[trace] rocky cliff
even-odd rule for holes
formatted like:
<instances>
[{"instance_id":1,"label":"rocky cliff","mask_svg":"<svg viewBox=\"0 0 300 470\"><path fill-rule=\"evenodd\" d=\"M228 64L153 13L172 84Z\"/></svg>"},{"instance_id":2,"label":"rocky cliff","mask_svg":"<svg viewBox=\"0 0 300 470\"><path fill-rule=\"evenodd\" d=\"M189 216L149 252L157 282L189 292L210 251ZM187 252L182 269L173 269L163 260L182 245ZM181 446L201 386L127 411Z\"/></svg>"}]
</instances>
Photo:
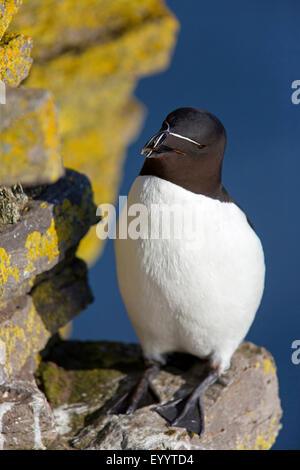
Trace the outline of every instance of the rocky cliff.
<instances>
[{"instance_id":1,"label":"rocky cliff","mask_svg":"<svg viewBox=\"0 0 300 470\"><path fill-rule=\"evenodd\" d=\"M130 142L135 138L143 122L144 108L132 95L140 77L163 70L168 65L175 43L178 22L161 0L85 0L84 2L76 0L27 0L13 22L13 29L31 37L34 45L32 53L35 64L25 84L30 87L42 87L52 92L59 108L59 124L62 140L62 152L66 166L85 173L92 181L96 203L113 203L116 197L126 150ZM99 255L102 243L92 230L80 245L79 254L89 262L95 261Z\"/></svg>"},{"instance_id":2,"label":"rocky cliff","mask_svg":"<svg viewBox=\"0 0 300 470\"><path fill-rule=\"evenodd\" d=\"M1 391L10 399L4 411L2 422L3 448L33 448L37 442L50 449L127 450L212 450L216 449L231 450L268 450L273 444L280 428L281 411L275 365L271 356L265 349L245 342L234 355L231 368L223 377L224 384L216 384L207 391L204 400L206 431L201 438L180 428L168 426L164 420L147 405L131 415L106 415L105 411L111 402L131 387L136 381L143 368L140 348L135 345L106 342L59 341L45 352L36 374L38 384L48 399L48 404L39 390L35 388L30 378L24 374L19 380L21 392L17 395L9 383ZM162 370L153 383L163 401L169 401L183 389L195 385L197 378L188 371L194 360L189 356L174 355L167 367ZM34 390L37 402L43 404L40 410L40 427L38 432L34 425L34 416L28 395L28 388ZM17 413L23 411L27 418L21 420L18 428L15 424Z\"/></svg>"},{"instance_id":3,"label":"rocky cliff","mask_svg":"<svg viewBox=\"0 0 300 470\"><path fill-rule=\"evenodd\" d=\"M27 0L21 8L22 0L0 0L0 84L5 86L6 104L0 104L0 432L0 449L265 449L271 447L280 428L281 415L275 366L269 352L250 344L243 344L235 355L223 386L216 385L207 392L205 404L207 418L205 435L200 439L180 429L170 427L148 407L144 407L131 416L105 416L107 404L135 381L142 367L141 352L137 346L105 342L87 342L61 341L57 332L94 299L88 285L86 264L80 256L91 262L99 254L100 244L90 227L95 223L96 203L114 201L126 148L140 127L144 108L131 96L140 77L163 69L168 63L175 41L178 24L161 0L43 0ZM192 359L176 355L156 379L155 385L164 401L170 399L182 386L191 386L195 379L185 367Z\"/></svg>"}]
</instances>

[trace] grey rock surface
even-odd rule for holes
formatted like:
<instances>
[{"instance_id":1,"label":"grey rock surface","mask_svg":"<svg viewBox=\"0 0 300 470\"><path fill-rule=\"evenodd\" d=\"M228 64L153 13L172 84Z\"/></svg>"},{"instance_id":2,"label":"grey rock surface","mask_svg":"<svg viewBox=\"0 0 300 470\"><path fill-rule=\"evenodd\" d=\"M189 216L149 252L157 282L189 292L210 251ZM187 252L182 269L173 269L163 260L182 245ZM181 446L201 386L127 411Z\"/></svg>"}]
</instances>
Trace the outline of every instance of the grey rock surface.
<instances>
[{"instance_id":1,"label":"grey rock surface","mask_svg":"<svg viewBox=\"0 0 300 470\"><path fill-rule=\"evenodd\" d=\"M91 302L93 298L88 285L86 264L81 260L74 257L61 263L50 271L37 277L36 284L30 293L12 300L0 313L0 385L4 383L8 378L17 375L29 357L37 353L45 347L50 337L77 315Z\"/></svg>"},{"instance_id":2,"label":"grey rock surface","mask_svg":"<svg viewBox=\"0 0 300 470\"><path fill-rule=\"evenodd\" d=\"M52 184L65 174L61 154L59 134L55 107L51 95L48 91L36 88L32 89L22 87L16 88L7 87L6 94L6 105L0 107L0 131L1 135L0 148L1 165L0 170L0 185L11 186L20 182L25 186L31 186L41 184Z\"/></svg>"},{"instance_id":3,"label":"grey rock surface","mask_svg":"<svg viewBox=\"0 0 300 470\"><path fill-rule=\"evenodd\" d=\"M30 357L17 377L10 381L0 387L0 450L28 450L35 449L37 450L46 449L47 444L51 443L55 438L57 433L55 420L51 408L42 392L38 389L32 373L34 366L34 359Z\"/></svg>"},{"instance_id":4,"label":"grey rock surface","mask_svg":"<svg viewBox=\"0 0 300 470\"><path fill-rule=\"evenodd\" d=\"M29 200L26 209L18 223L11 225L0 226L0 312L7 302L28 292L32 289L37 275L50 270L63 259L70 248L75 247L87 232L92 224L96 222L95 218L96 208L93 202L93 195L89 180L85 176L69 169L65 176L56 183L49 186L37 197Z\"/></svg>"},{"instance_id":5,"label":"grey rock surface","mask_svg":"<svg viewBox=\"0 0 300 470\"><path fill-rule=\"evenodd\" d=\"M50 448L85 449L96 450L211 449L268 449L272 446L281 427L280 421L282 412L278 395L278 385L274 361L269 352L251 343L243 343L233 356L231 368L224 374L223 379L226 385L215 384L205 393L204 406L206 415L204 435L200 438L183 429L170 426L148 406L139 409L132 415L106 415L107 406L135 383L143 367L139 346L105 342L85 342L68 341L58 344L42 364L39 371L38 379L52 406L57 420L59 437ZM180 389L195 385L198 379L187 370L194 359L190 356L175 355L154 381L154 385L163 402L172 399Z\"/></svg>"}]
</instances>

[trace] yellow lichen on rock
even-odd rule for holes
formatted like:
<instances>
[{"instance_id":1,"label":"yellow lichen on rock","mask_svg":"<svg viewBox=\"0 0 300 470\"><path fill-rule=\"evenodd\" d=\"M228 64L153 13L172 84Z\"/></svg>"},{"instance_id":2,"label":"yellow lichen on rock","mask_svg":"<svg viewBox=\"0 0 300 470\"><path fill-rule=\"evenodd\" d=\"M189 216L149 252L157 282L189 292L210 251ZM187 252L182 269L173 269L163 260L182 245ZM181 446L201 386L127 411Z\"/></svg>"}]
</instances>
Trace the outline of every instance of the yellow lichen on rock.
<instances>
[{"instance_id":1,"label":"yellow lichen on rock","mask_svg":"<svg viewBox=\"0 0 300 470\"><path fill-rule=\"evenodd\" d=\"M44 345L46 341L50 336L40 317L37 313L33 304L28 303L28 307L24 310L16 308L13 317L11 317L9 322L4 322L4 324L0 324L0 339L5 345L5 361L4 365L5 366L7 378L16 370L20 370L23 366L29 356L38 352Z\"/></svg>"},{"instance_id":2,"label":"yellow lichen on rock","mask_svg":"<svg viewBox=\"0 0 300 470\"><path fill-rule=\"evenodd\" d=\"M259 434L255 441L254 450L270 450L274 443L275 443L277 433L276 435L272 434L269 435Z\"/></svg>"},{"instance_id":3,"label":"yellow lichen on rock","mask_svg":"<svg viewBox=\"0 0 300 470\"><path fill-rule=\"evenodd\" d=\"M270 422L268 428L263 430L260 429L259 428L253 443L250 436L244 436L244 442L238 444L236 450L268 450L272 447L275 442L278 432L278 422L274 417Z\"/></svg>"},{"instance_id":4,"label":"yellow lichen on rock","mask_svg":"<svg viewBox=\"0 0 300 470\"><path fill-rule=\"evenodd\" d=\"M22 0L0 0L0 40L1 40L4 33L8 27L14 14L15 14L21 5L22 4Z\"/></svg>"},{"instance_id":5,"label":"yellow lichen on rock","mask_svg":"<svg viewBox=\"0 0 300 470\"><path fill-rule=\"evenodd\" d=\"M15 225L2 226L1 234L0 265L0 311L11 299L29 292L36 281L36 276L51 269L62 260L70 249L75 249L81 239L87 232L91 224L96 222L96 208L93 202L93 193L89 182L86 177L68 169L65 177L60 179L57 183L49 186L45 190L43 203L39 200L31 200L27 211Z\"/></svg>"},{"instance_id":6,"label":"yellow lichen on rock","mask_svg":"<svg viewBox=\"0 0 300 470\"><path fill-rule=\"evenodd\" d=\"M5 33L0 43L0 79L9 86L16 87L27 77L32 64L32 59L30 55L32 47L32 42L30 38L21 34L7 34Z\"/></svg>"},{"instance_id":7,"label":"yellow lichen on rock","mask_svg":"<svg viewBox=\"0 0 300 470\"><path fill-rule=\"evenodd\" d=\"M16 87L27 77L32 63L32 58L30 57L32 46L32 40L27 36L22 34L8 33L6 31L11 21L13 16L18 10L22 4L22 0L0 0L0 80L11 87Z\"/></svg>"},{"instance_id":8,"label":"yellow lichen on rock","mask_svg":"<svg viewBox=\"0 0 300 470\"><path fill-rule=\"evenodd\" d=\"M48 92L38 89L32 90L21 87L16 89L11 88L7 90L6 105L0 108L1 117L0 128L1 133L0 152L1 163L0 172L0 184L11 185L20 182L24 185L32 185L44 183L53 183L64 174L64 172L60 150L60 141L58 135L56 114L52 98Z\"/></svg>"},{"instance_id":9,"label":"yellow lichen on rock","mask_svg":"<svg viewBox=\"0 0 300 470\"><path fill-rule=\"evenodd\" d=\"M59 123L62 136L62 150L65 166L82 171L90 177L94 190L96 203L113 203L116 196L127 146L134 139L142 124L143 108L132 96L139 77L162 70L169 64L170 56L175 44L178 22L161 0L88 0L84 2L77 0L27 0L19 14L15 17L13 28L30 35L34 41L33 55L35 63L27 82L29 86L49 89L53 94L60 111ZM96 238L93 228L88 235L88 241L83 240L79 250L80 255L90 262L95 259L101 248L102 242Z\"/></svg>"},{"instance_id":10,"label":"yellow lichen on rock","mask_svg":"<svg viewBox=\"0 0 300 470\"><path fill-rule=\"evenodd\" d=\"M119 36L104 44L95 44L80 53L70 52L45 63L36 62L29 77L28 84L33 87L42 87L52 91L60 110L60 128L64 136L79 137L78 132L96 125L99 130L111 131L110 137L117 137L116 133L111 126L114 120L117 124L121 117L123 122L131 118L130 114L125 114L133 92L138 78L143 75L153 73L166 67L169 61L170 50L174 44L174 36L177 28L177 24L172 17L167 16L153 21L148 21L143 26L124 32ZM108 142L104 140L102 146L108 148Z\"/></svg>"},{"instance_id":11,"label":"yellow lichen on rock","mask_svg":"<svg viewBox=\"0 0 300 470\"><path fill-rule=\"evenodd\" d=\"M29 261L29 265L32 271L33 267L32 261L35 261L42 257L47 256L50 263L55 257L59 255L59 241L55 227L54 219L52 219L51 224L47 232L43 236L41 233L36 231L28 235L27 239L25 243L25 247L28 251L27 256L27 260ZM28 271L28 266L24 269Z\"/></svg>"},{"instance_id":12,"label":"yellow lichen on rock","mask_svg":"<svg viewBox=\"0 0 300 470\"><path fill-rule=\"evenodd\" d=\"M268 359L264 359L264 374L269 374L267 373L276 374L276 367L274 362L267 358Z\"/></svg>"},{"instance_id":13,"label":"yellow lichen on rock","mask_svg":"<svg viewBox=\"0 0 300 470\"><path fill-rule=\"evenodd\" d=\"M44 234L36 231L28 235L25 243L25 247L28 251L26 257L29 263L25 270L34 271L34 262L38 262L40 258L48 257L48 263L51 263L60 253L63 245L69 244L72 240L74 235L74 228L77 224L84 226L86 219L86 213L89 208L88 200L91 199L92 195L90 188L87 186L82 195L80 205L74 204L67 198L64 199L61 204L57 205L54 210L54 215L49 228Z\"/></svg>"},{"instance_id":14,"label":"yellow lichen on rock","mask_svg":"<svg viewBox=\"0 0 300 470\"><path fill-rule=\"evenodd\" d=\"M17 267L12 267L10 263L10 259L11 257L6 253L5 249L0 247L0 287L6 284L9 275L13 276L18 282L19 278L19 271ZM0 291L0 299L1 297L1 289Z\"/></svg>"},{"instance_id":15,"label":"yellow lichen on rock","mask_svg":"<svg viewBox=\"0 0 300 470\"><path fill-rule=\"evenodd\" d=\"M122 31L126 31L145 24L145 20L166 16L166 8L161 0L87 0L83 2L78 0L34 0L27 0L19 15L14 19L14 28L32 36L37 41L34 53L35 58L43 59L55 56L67 49L74 48L82 48L96 41L104 42L117 35Z\"/></svg>"},{"instance_id":16,"label":"yellow lichen on rock","mask_svg":"<svg viewBox=\"0 0 300 470\"><path fill-rule=\"evenodd\" d=\"M48 62L36 62L31 74L29 82L31 86L44 86L52 83L51 89L57 93L60 100L63 92L71 96L71 92L66 85L76 83L87 88L87 82L92 85L99 85L98 80L108 79L107 86L115 85L115 75L125 75L127 80L131 77L135 78L163 69L169 62L170 49L174 44L174 35L177 29L177 24L171 16L150 21L138 28L123 32L121 36L113 39L103 44L95 44L80 53L70 52L54 58ZM79 92L73 99L85 99ZM91 89L91 93L97 92L97 87ZM125 82L124 86L128 86Z\"/></svg>"},{"instance_id":17,"label":"yellow lichen on rock","mask_svg":"<svg viewBox=\"0 0 300 470\"><path fill-rule=\"evenodd\" d=\"M18 372L23 366L28 358L43 349L50 337L60 328L64 326L86 306L91 300L91 294L87 284L85 264L81 260L75 259L56 274L37 284L29 295L22 296L8 304L5 310L0 311L0 380Z\"/></svg>"}]
</instances>

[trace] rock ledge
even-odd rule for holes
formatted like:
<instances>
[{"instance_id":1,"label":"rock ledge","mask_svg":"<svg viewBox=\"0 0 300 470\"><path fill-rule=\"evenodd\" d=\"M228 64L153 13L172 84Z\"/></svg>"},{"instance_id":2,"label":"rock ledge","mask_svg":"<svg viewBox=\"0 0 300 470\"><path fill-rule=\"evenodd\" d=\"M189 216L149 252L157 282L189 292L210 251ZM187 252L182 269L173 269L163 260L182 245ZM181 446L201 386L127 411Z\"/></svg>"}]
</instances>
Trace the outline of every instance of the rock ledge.
<instances>
[{"instance_id":1,"label":"rock ledge","mask_svg":"<svg viewBox=\"0 0 300 470\"><path fill-rule=\"evenodd\" d=\"M204 399L204 405L206 413L206 431L201 439L183 429L168 426L164 420L148 406L140 409L131 416L106 416L105 411L110 402L130 387L136 380L143 367L139 346L107 342L94 342L62 341L55 346L41 364L37 375L38 383L46 395L53 409L59 435L49 448L55 449L128 450L180 450L249 449L258 450L271 448L281 427L280 420L282 413L278 396L278 385L274 360L268 351L251 343L243 343L234 355L231 368L223 376L226 385L215 384L207 392ZM155 387L164 402L170 399L183 387L193 386L195 379L187 370L192 364L192 356L174 355L170 360L168 367L162 370L154 382Z\"/></svg>"}]
</instances>

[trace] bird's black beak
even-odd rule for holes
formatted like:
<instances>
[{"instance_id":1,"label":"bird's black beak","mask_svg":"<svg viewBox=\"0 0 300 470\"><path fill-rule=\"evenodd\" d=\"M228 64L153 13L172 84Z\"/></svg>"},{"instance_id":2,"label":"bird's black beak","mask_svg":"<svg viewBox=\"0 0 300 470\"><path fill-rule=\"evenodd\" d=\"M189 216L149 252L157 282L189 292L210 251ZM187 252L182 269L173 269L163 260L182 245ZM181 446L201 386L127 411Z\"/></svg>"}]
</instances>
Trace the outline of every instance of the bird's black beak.
<instances>
[{"instance_id":1,"label":"bird's black beak","mask_svg":"<svg viewBox=\"0 0 300 470\"><path fill-rule=\"evenodd\" d=\"M147 158L151 158L155 156L153 153L155 153L166 139L168 135L168 133L164 131L159 131L158 133L154 135L151 139L149 139L142 149L141 154L143 155Z\"/></svg>"}]
</instances>

